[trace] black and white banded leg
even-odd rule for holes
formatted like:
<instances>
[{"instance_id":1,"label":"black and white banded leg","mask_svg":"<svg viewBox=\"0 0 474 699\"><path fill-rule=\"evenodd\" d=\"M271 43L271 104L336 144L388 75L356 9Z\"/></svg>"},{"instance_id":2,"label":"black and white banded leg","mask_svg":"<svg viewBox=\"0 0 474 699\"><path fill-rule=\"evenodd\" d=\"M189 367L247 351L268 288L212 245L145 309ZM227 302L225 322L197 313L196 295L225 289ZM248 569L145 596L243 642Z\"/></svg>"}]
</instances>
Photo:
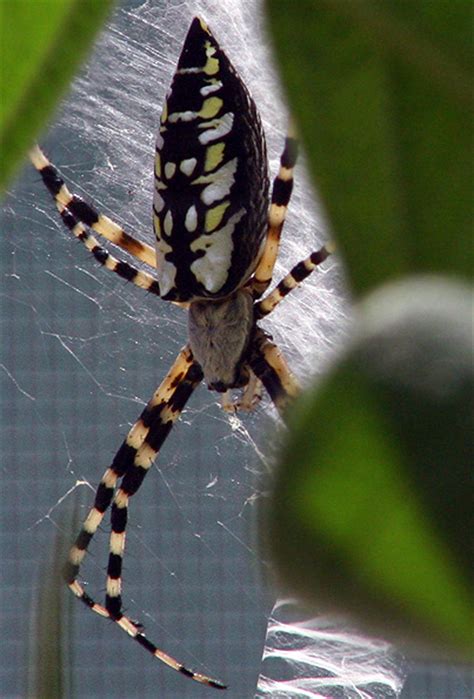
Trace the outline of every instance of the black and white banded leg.
<instances>
[{"instance_id":1,"label":"black and white banded leg","mask_svg":"<svg viewBox=\"0 0 474 699\"><path fill-rule=\"evenodd\" d=\"M29 155L31 162L40 175L46 187L55 201L60 212L65 208L73 216L75 220L94 230L103 237L151 267L156 269L156 256L155 249L151 246L126 233L121 226L105 215L100 213L92 206L77 195L70 192L56 167L51 163L38 145L34 145L30 150Z\"/></svg>"},{"instance_id":2,"label":"black and white banded leg","mask_svg":"<svg viewBox=\"0 0 474 699\"><path fill-rule=\"evenodd\" d=\"M298 143L294 130L291 126L285 141L284 149L280 158L280 167L273 183L271 202L268 217L268 230L264 249L260 260L256 268L252 282L252 289L256 297L261 296L271 283L275 264L278 256L280 240L293 188L293 173L298 154Z\"/></svg>"},{"instance_id":3,"label":"black and white banded leg","mask_svg":"<svg viewBox=\"0 0 474 699\"><path fill-rule=\"evenodd\" d=\"M194 672L159 648L146 637L140 624L133 621L122 612L121 579L129 498L136 493L157 456L161 447L192 393L202 379L202 371L193 358L190 349L186 346L178 356L171 370L132 427L110 466L104 474L97 490L94 503L70 552L64 571L64 577L71 591L90 609L100 615L111 619L151 654L175 670L200 683L219 689L226 688L223 683L202 673ZM105 606L99 604L87 594L78 579L81 565L89 545L111 503L111 530Z\"/></svg>"}]
</instances>

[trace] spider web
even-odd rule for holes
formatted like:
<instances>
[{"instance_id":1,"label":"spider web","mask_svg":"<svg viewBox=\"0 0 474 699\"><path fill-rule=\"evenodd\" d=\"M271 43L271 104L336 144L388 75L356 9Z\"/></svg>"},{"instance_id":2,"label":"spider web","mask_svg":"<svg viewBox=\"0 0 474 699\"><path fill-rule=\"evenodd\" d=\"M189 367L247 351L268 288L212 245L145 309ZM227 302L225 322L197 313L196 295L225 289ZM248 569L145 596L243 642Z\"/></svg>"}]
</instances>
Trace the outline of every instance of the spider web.
<instances>
[{"instance_id":1,"label":"spider web","mask_svg":"<svg viewBox=\"0 0 474 699\"><path fill-rule=\"evenodd\" d=\"M3 572L8 625L16 630L16 641L2 657L3 696L16 696L24 681L25 649L39 588L41 565L58 531L72 539L62 517L78 503L81 520L91 503L95 487L130 425L166 372L186 337L186 316L181 310L149 297L99 268L61 226L54 207L30 167L8 197L3 216L2 260L2 415L5 497L2 548L12 566ZM187 664L230 682L230 697L351 697L388 699L399 695L402 672L388 645L362 638L327 619L301 620L288 600L274 604L274 592L265 585L266 562L257 535L258 506L265 497L272 458L278 440L275 413L267 400L253 416L229 417L220 410L216 396L202 389L196 392L139 494L132 499L124 571L124 597L130 616L145 623L149 637ZM254 0L121 2L42 144L75 192L83 195L130 231L151 242L151 195L155 131L163 102L189 22L196 13L204 17L240 72L261 110L269 146L271 173L276 171L287 119L270 62L259 3ZM199 689L154 662L115 628L74 606L71 671L76 697L194 696ZM273 313L267 325L302 382L322 371L340 346L349 322L337 262L331 261ZM314 197L300 165L284 238L276 279L327 238L322 213L315 209ZM108 527L97 534L83 571L92 595L102 598ZM259 680L263 648L265 661Z\"/></svg>"}]
</instances>

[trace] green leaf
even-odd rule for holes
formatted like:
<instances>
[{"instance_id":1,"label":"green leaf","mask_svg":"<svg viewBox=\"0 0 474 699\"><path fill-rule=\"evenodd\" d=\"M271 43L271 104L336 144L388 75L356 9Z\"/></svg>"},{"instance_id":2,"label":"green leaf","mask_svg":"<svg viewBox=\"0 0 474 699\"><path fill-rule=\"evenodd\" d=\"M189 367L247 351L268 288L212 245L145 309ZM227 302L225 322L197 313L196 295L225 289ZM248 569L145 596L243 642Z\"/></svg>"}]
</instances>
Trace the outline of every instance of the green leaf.
<instances>
[{"instance_id":1,"label":"green leaf","mask_svg":"<svg viewBox=\"0 0 474 699\"><path fill-rule=\"evenodd\" d=\"M113 3L109 0L58 0L54 2L38 2L34 0L3 0L0 4L0 45L2 69L0 75L0 151L2 155L0 165L0 189L4 188L8 179L56 104L90 47L96 33L104 21Z\"/></svg>"},{"instance_id":2,"label":"green leaf","mask_svg":"<svg viewBox=\"0 0 474 699\"><path fill-rule=\"evenodd\" d=\"M362 624L388 638L412 640L465 654L472 643L473 582L472 557L472 488L474 393L474 369L472 361L472 291L438 277L397 283L374 294L362 306L357 322L359 333L345 357L317 390L308 393L292 411L289 437L279 470L269 518L269 541L284 580L319 609L332 608L356 614Z\"/></svg>"},{"instance_id":3,"label":"green leaf","mask_svg":"<svg viewBox=\"0 0 474 699\"><path fill-rule=\"evenodd\" d=\"M354 292L360 294L382 282L412 272L455 272L471 277L473 268L472 141L473 94L472 87L472 31L473 7L470 0L458 0L452 3L427 0L394 3L390 0L300 0L292 4L284 0L268 0L267 7L276 50L287 91L308 155L311 169L325 205L348 268L348 273Z\"/></svg>"},{"instance_id":4,"label":"green leaf","mask_svg":"<svg viewBox=\"0 0 474 699\"><path fill-rule=\"evenodd\" d=\"M36 699L60 699L66 696L71 696L72 682L71 678L72 630L72 607L74 600L63 579L62 570L70 543L58 530L55 537L54 550L45 563L40 566L37 585L30 609L30 641L24 665L27 690L26 696ZM71 531L73 523L73 519L77 521L77 512L62 517L63 531Z\"/></svg>"}]
</instances>

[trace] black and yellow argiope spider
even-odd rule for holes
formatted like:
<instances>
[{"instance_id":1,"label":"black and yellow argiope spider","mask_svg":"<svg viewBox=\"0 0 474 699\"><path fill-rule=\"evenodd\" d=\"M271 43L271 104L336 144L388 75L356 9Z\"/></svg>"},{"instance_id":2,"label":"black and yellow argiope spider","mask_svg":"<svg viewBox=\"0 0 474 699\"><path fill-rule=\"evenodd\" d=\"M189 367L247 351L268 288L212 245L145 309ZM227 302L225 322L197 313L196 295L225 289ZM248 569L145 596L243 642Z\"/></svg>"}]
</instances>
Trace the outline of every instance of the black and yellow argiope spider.
<instances>
[{"instance_id":1,"label":"black and yellow argiope spider","mask_svg":"<svg viewBox=\"0 0 474 699\"><path fill-rule=\"evenodd\" d=\"M97 488L94 503L72 548L63 574L70 589L91 610L112 620L157 658L195 681L217 688L226 688L220 681L190 670L154 645L144 634L143 627L122 612L121 579L129 498L137 492L166 438L195 388L204 379L210 389L223 393L224 408L234 407L229 389L244 388L238 407L253 408L263 383L280 414L299 389L278 348L256 323L268 314L330 254L325 246L295 266L270 294L260 299L271 283L280 237L292 189L297 144L294 137L288 135L269 204L269 187L265 139L257 109L246 88L203 20L195 17L188 32L162 115L156 146L153 215L156 249L130 236L122 228L68 190L62 178L37 145L30 151L30 158L51 193L65 225L103 266L151 293L189 309L189 339L168 374L133 425ZM90 542L111 504L111 529L105 607L92 600L78 580L79 570ZM90 228L156 270L156 278L111 255L85 228Z\"/></svg>"}]
</instances>

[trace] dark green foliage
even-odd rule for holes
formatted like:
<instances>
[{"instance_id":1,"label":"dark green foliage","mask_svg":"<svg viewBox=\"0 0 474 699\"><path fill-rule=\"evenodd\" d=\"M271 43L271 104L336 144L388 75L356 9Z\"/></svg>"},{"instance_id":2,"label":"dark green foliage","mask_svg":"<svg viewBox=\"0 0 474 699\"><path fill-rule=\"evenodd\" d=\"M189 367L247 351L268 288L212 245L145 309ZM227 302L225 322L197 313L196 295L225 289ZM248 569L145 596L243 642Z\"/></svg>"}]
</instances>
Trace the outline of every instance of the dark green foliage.
<instances>
[{"instance_id":1,"label":"dark green foliage","mask_svg":"<svg viewBox=\"0 0 474 699\"><path fill-rule=\"evenodd\" d=\"M427 643L464 656L472 640L472 540L471 493L473 393L472 294L465 281L472 276L472 110L472 4L468 2L413 2L310 0L289 3L277 0L266 3L283 76L316 184L326 206L357 305L355 336L330 375L300 401L291 417L292 427L277 475L276 489L269 513L269 537L282 577L320 610L329 607L356 613L361 622L387 636Z\"/></svg>"}]
</instances>

